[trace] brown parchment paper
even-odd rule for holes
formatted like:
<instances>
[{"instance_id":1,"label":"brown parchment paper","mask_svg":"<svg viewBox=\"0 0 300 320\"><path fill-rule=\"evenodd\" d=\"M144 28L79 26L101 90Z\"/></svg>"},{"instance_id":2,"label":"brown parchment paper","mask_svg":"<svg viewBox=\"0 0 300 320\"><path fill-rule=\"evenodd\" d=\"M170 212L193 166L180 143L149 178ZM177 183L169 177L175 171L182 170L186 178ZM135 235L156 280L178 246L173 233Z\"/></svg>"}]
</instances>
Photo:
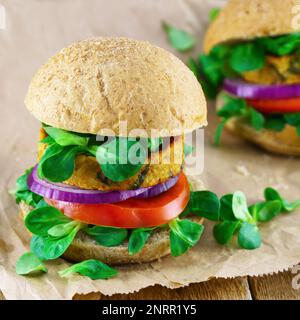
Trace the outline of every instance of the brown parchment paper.
<instances>
[{"instance_id":1,"label":"brown parchment paper","mask_svg":"<svg viewBox=\"0 0 300 320\"><path fill-rule=\"evenodd\" d=\"M154 263L120 268L120 276L104 281L95 281L76 275L66 279L60 279L56 272L69 264L61 259L47 264L49 273L40 277L24 277L16 275L14 269L17 258L28 249L29 237L17 215L17 207L8 193L8 188L13 188L15 180L26 168L34 164L39 124L25 109L23 101L30 79L38 67L50 56L70 42L92 36L107 35L119 35L148 40L172 51L166 40L161 28L161 21L165 20L179 27L194 33L199 40L199 45L192 53L179 56L185 61L189 55L195 55L200 52L203 33L207 25L209 8L224 3L224 1L195 0L27 0L0 0L0 4L6 8L6 30L0 30L0 174L0 288L7 299L70 299L76 293L88 293L94 291L109 295L116 293L129 293L150 285L159 284L171 288L176 288L194 282L205 281L212 277L229 277L264 274L286 269L300 262L300 211L280 216L270 223L261 227L263 243L260 249L253 251L246 251L233 246L219 246L212 237L210 224L206 222L206 229L201 243L184 256L176 258L166 258ZM205 133L205 171L192 179L201 188L200 178L206 188L216 192L220 195L240 189L247 194L250 201L258 200L266 186L274 186L290 199L300 198L300 159L275 156L265 153L239 139L226 134L222 148L218 149L211 146L211 142L216 123L213 113L213 106L210 106L209 126Z\"/></svg>"}]
</instances>

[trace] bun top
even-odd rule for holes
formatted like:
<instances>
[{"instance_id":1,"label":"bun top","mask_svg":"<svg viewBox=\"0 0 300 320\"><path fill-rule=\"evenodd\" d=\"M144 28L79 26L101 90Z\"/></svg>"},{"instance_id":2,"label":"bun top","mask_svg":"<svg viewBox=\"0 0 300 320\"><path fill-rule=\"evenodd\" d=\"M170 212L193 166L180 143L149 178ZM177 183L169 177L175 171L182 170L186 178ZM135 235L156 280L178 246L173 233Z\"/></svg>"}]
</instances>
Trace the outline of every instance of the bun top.
<instances>
[{"instance_id":1,"label":"bun top","mask_svg":"<svg viewBox=\"0 0 300 320\"><path fill-rule=\"evenodd\" d=\"M207 54L215 46L222 43L234 41L243 41L266 36L274 36L298 32L293 27L293 19L296 14L293 10L294 6L299 5L299 0L230 0L215 20L210 26L206 34L204 41L204 50Z\"/></svg>"},{"instance_id":2,"label":"bun top","mask_svg":"<svg viewBox=\"0 0 300 320\"><path fill-rule=\"evenodd\" d=\"M25 101L26 106L33 115L42 122L55 127L75 132L108 135L107 130L114 130L116 136L144 136L143 132L127 134L134 129L142 129L150 136L152 128L165 131L151 136L172 136L192 131L201 126L206 124L206 101L201 87L193 73L177 58L170 53L149 43L125 38L95 38L71 44L52 57L40 68L31 81ZM127 132L118 130L127 122Z\"/></svg>"}]
</instances>

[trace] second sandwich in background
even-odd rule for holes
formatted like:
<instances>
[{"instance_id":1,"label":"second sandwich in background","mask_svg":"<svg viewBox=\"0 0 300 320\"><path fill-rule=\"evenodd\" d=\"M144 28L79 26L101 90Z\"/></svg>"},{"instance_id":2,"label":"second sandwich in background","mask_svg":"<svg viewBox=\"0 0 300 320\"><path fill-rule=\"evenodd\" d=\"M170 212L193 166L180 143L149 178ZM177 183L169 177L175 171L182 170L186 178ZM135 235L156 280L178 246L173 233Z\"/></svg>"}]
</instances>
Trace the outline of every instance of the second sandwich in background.
<instances>
[{"instance_id":1,"label":"second sandwich in background","mask_svg":"<svg viewBox=\"0 0 300 320\"><path fill-rule=\"evenodd\" d=\"M217 114L222 119L215 136L215 143L219 144L223 127L227 128L232 132L256 144L269 151L280 154L300 156L300 33L293 28L292 14L295 1L268 0L264 1L254 0L231 0L212 23L207 32L204 43L205 55L200 56L200 62L206 83L211 91L222 86L223 90L219 96L217 104Z\"/></svg>"}]
</instances>

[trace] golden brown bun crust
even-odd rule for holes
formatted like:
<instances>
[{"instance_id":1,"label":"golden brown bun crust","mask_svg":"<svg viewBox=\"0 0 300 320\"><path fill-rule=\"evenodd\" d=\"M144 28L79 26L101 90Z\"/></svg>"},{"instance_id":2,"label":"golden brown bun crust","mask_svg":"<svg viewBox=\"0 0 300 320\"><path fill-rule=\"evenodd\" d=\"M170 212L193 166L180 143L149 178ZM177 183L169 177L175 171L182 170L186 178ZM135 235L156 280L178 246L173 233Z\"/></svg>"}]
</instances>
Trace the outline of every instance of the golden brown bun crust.
<instances>
[{"instance_id":1,"label":"golden brown bun crust","mask_svg":"<svg viewBox=\"0 0 300 320\"><path fill-rule=\"evenodd\" d=\"M40 68L31 81L25 101L26 106L33 115L41 121L52 126L75 132L108 135L107 129L114 130L115 134L121 136L128 136L127 132L119 132L120 121L127 121L127 131L138 128L143 129L150 135L153 128L166 131L155 136L172 136L191 131L206 124L206 101L200 85L192 72L177 58L170 53L149 43L125 38L95 38L71 44L51 58Z\"/></svg>"},{"instance_id":2,"label":"golden brown bun crust","mask_svg":"<svg viewBox=\"0 0 300 320\"><path fill-rule=\"evenodd\" d=\"M169 231L167 230L160 229L153 232L141 252L131 257L128 252L127 243L121 245L116 247L105 247L98 244L89 236L81 232L79 232L73 242L64 254L63 256L66 260L78 262L89 259L97 259L107 264L114 265L118 264L141 263L150 262L158 259L170 254L169 235ZM31 208L22 201L20 204L20 213L22 219L33 208ZM189 219L202 225L204 219L202 218L194 216Z\"/></svg>"},{"instance_id":3,"label":"golden brown bun crust","mask_svg":"<svg viewBox=\"0 0 300 320\"><path fill-rule=\"evenodd\" d=\"M254 38L287 34L297 32L292 26L292 8L300 2L296 0L230 0L215 20L210 26L205 36L204 43L204 52L209 53L214 46L225 42L250 40Z\"/></svg>"},{"instance_id":4,"label":"golden brown bun crust","mask_svg":"<svg viewBox=\"0 0 300 320\"><path fill-rule=\"evenodd\" d=\"M264 129L257 131L241 118L232 118L227 122L225 126L228 130L236 135L240 136L249 141L270 152L283 155L296 156L300 156L300 138L296 132L296 128L288 125L287 124L284 130L280 132ZM222 106L222 98L219 96L217 100L217 110Z\"/></svg>"}]
</instances>

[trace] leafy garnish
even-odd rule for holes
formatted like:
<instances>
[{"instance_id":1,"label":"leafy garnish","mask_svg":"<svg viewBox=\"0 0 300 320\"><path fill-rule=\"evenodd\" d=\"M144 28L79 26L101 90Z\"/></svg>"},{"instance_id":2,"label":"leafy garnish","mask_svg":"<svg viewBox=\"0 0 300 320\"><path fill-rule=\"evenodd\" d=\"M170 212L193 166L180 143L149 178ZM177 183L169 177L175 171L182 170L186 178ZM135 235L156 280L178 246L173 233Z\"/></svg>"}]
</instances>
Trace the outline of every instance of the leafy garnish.
<instances>
[{"instance_id":1,"label":"leafy garnish","mask_svg":"<svg viewBox=\"0 0 300 320\"><path fill-rule=\"evenodd\" d=\"M265 62L265 55L263 47L259 44L255 42L250 43L244 43L237 45L233 47L230 59L230 65L233 70L239 73L260 69L264 66Z\"/></svg>"},{"instance_id":2,"label":"leafy garnish","mask_svg":"<svg viewBox=\"0 0 300 320\"><path fill-rule=\"evenodd\" d=\"M300 206L300 199L291 203L285 199L273 188L265 188L265 201L255 203L249 207L246 198L243 192L237 191L232 194L224 195L220 200L219 212L215 212L215 214L207 215L204 210L197 212L197 215L202 216L215 222L216 221L215 217L219 217L217 222L214 226L213 231L214 236L217 242L223 245L229 243L236 233L237 235L237 241L241 248L250 250L258 248L261 244L261 235L259 229L260 223L265 223L273 219L282 212L291 212ZM205 202L205 193L203 193L202 201ZM208 201L213 197L209 194Z\"/></svg>"},{"instance_id":3,"label":"leafy garnish","mask_svg":"<svg viewBox=\"0 0 300 320\"><path fill-rule=\"evenodd\" d=\"M30 191L27 184L28 177L31 173L33 169L34 168L29 168L31 169L26 170L24 174L18 178L16 182L16 186L15 190L10 193L14 196L14 197L17 204L18 204L22 201L31 206L36 207L42 199L42 197Z\"/></svg>"},{"instance_id":4,"label":"leafy garnish","mask_svg":"<svg viewBox=\"0 0 300 320\"><path fill-rule=\"evenodd\" d=\"M142 167L148 155L148 149L152 152L157 152L162 142L161 138L146 139L132 138L125 138L117 137L108 139L104 137L98 141L95 135L76 133L63 130L48 126L44 126L44 130L48 133L47 137L40 142L49 144L41 159L38 166L38 173L39 177L55 182L62 182L70 178L74 172L76 155L85 154L96 157L102 171L103 175L113 181L119 182L127 179L135 175Z\"/></svg>"},{"instance_id":5,"label":"leafy garnish","mask_svg":"<svg viewBox=\"0 0 300 320\"><path fill-rule=\"evenodd\" d=\"M137 228L139 229L135 229L131 232L128 243L128 251L130 255L134 255L138 253L142 250L151 234L154 228Z\"/></svg>"},{"instance_id":6,"label":"leafy garnish","mask_svg":"<svg viewBox=\"0 0 300 320\"><path fill-rule=\"evenodd\" d=\"M28 252L22 255L18 260L16 264L16 273L20 275L26 275L32 273L38 272L42 272L46 273L47 269L43 264L39 258L33 253L29 252Z\"/></svg>"},{"instance_id":7,"label":"leafy garnish","mask_svg":"<svg viewBox=\"0 0 300 320\"><path fill-rule=\"evenodd\" d=\"M189 58L187 65L191 70L200 83L205 94L205 96L211 99L215 98L217 94L217 88L213 84L206 80L203 73L201 69L200 62L199 63L195 60L193 58Z\"/></svg>"},{"instance_id":8,"label":"leafy garnish","mask_svg":"<svg viewBox=\"0 0 300 320\"><path fill-rule=\"evenodd\" d=\"M292 33L294 34L282 35L284 36L269 37L265 37L257 39L258 43L259 43L265 48L266 52L274 55L281 56L292 54L294 52L299 49L300 45L300 33Z\"/></svg>"},{"instance_id":9,"label":"leafy garnish","mask_svg":"<svg viewBox=\"0 0 300 320\"><path fill-rule=\"evenodd\" d=\"M72 220L67 217L57 209L50 206L45 206L36 209L27 214L25 221L25 225L29 231L33 234L30 245L31 252L32 252L42 260L50 260L58 258L65 252L72 242L79 230L85 228L86 225L78 221Z\"/></svg>"},{"instance_id":10,"label":"leafy garnish","mask_svg":"<svg viewBox=\"0 0 300 320\"><path fill-rule=\"evenodd\" d=\"M142 141L137 141L136 139L124 138L119 137L111 140L111 141L100 146L97 151L96 158L100 165L102 171L105 176L113 181L123 181L133 176L140 170L144 163L146 159L147 155L147 147Z\"/></svg>"},{"instance_id":11,"label":"leafy garnish","mask_svg":"<svg viewBox=\"0 0 300 320\"><path fill-rule=\"evenodd\" d=\"M162 23L163 28L167 34L168 40L174 49L179 50L177 51L184 52L190 50L195 46L195 38L187 32L183 30L178 29L164 22Z\"/></svg>"},{"instance_id":12,"label":"leafy garnish","mask_svg":"<svg viewBox=\"0 0 300 320\"><path fill-rule=\"evenodd\" d=\"M280 132L285 128L286 122L283 116L281 115L271 115L267 117L265 117L265 123L264 127L269 130L275 131L276 132Z\"/></svg>"},{"instance_id":13,"label":"leafy garnish","mask_svg":"<svg viewBox=\"0 0 300 320\"><path fill-rule=\"evenodd\" d=\"M233 195L232 200L232 210L235 218L238 220L245 222L250 221L252 220L252 216L250 214L248 209L246 197L244 193L240 191L236 191Z\"/></svg>"},{"instance_id":14,"label":"leafy garnish","mask_svg":"<svg viewBox=\"0 0 300 320\"><path fill-rule=\"evenodd\" d=\"M190 145L184 144L184 156L186 157L194 152L195 148L194 146Z\"/></svg>"},{"instance_id":15,"label":"leafy garnish","mask_svg":"<svg viewBox=\"0 0 300 320\"><path fill-rule=\"evenodd\" d=\"M218 243L223 245L227 244L231 240L233 236L240 224L240 222L238 221L227 221L225 220L220 223L216 224L213 229L213 234L215 238Z\"/></svg>"},{"instance_id":16,"label":"leafy garnish","mask_svg":"<svg viewBox=\"0 0 300 320\"><path fill-rule=\"evenodd\" d=\"M30 244L30 251L34 253L38 257L42 260L51 260L59 258L66 251L73 241L79 229L80 231L81 225L79 224L71 230L71 232L61 237L43 236L33 235Z\"/></svg>"},{"instance_id":17,"label":"leafy garnish","mask_svg":"<svg viewBox=\"0 0 300 320\"><path fill-rule=\"evenodd\" d=\"M259 222L267 222L271 220L277 216L282 210L282 206L280 201L276 200L272 201L272 200L264 202L263 202L252 205L254 206L249 207L249 210L254 219L255 220Z\"/></svg>"},{"instance_id":18,"label":"leafy garnish","mask_svg":"<svg viewBox=\"0 0 300 320\"><path fill-rule=\"evenodd\" d=\"M257 225L248 223L249 222L243 222L238 232L238 244L243 248L248 250L252 250L260 247L261 245L261 236L258 228Z\"/></svg>"},{"instance_id":19,"label":"leafy garnish","mask_svg":"<svg viewBox=\"0 0 300 320\"><path fill-rule=\"evenodd\" d=\"M264 115L256 110L252 108L249 109L250 120L251 126L257 131L259 131L263 129L266 121Z\"/></svg>"},{"instance_id":20,"label":"leafy garnish","mask_svg":"<svg viewBox=\"0 0 300 320\"><path fill-rule=\"evenodd\" d=\"M283 114L284 119L289 125L297 127L300 126L300 113L286 113L288 114Z\"/></svg>"},{"instance_id":21,"label":"leafy garnish","mask_svg":"<svg viewBox=\"0 0 300 320\"><path fill-rule=\"evenodd\" d=\"M64 223L58 224L52 227L48 230L48 235L52 237L59 238L64 237L71 233L74 228L78 226L78 221L74 220L66 223Z\"/></svg>"},{"instance_id":22,"label":"leafy garnish","mask_svg":"<svg viewBox=\"0 0 300 320\"><path fill-rule=\"evenodd\" d=\"M179 256L183 254L192 247L196 245L198 241L199 241L204 229L203 225L193 222L187 219L181 220L177 218L173 220L169 223L170 230L171 228L170 235L170 240L171 254L175 257Z\"/></svg>"},{"instance_id":23,"label":"leafy garnish","mask_svg":"<svg viewBox=\"0 0 300 320\"><path fill-rule=\"evenodd\" d=\"M126 240L128 233L127 229L110 227L98 226L94 226L84 229L84 232L88 234L90 236L99 244L106 247L111 247L120 245Z\"/></svg>"},{"instance_id":24,"label":"leafy garnish","mask_svg":"<svg viewBox=\"0 0 300 320\"><path fill-rule=\"evenodd\" d=\"M233 199L233 194L226 194L220 198L220 220L223 221L235 221L236 219L233 210L233 205L232 207Z\"/></svg>"},{"instance_id":25,"label":"leafy garnish","mask_svg":"<svg viewBox=\"0 0 300 320\"><path fill-rule=\"evenodd\" d=\"M39 172L41 178L45 178L51 181L56 182L61 182L66 180L70 178L74 172L75 166L75 157L80 153L84 152L83 148L79 146L68 146L63 148L62 148L60 152L56 153L51 156L47 158L43 156L39 165ZM57 145L53 145L48 148L56 146Z\"/></svg>"},{"instance_id":26,"label":"leafy garnish","mask_svg":"<svg viewBox=\"0 0 300 320\"><path fill-rule=\"evenodd\" d=\"M266 62L266 56L269 55L283 56L292 54L298 51L300 47L300 33L293 34L276 37L264 37L248 41L215 46L208 54L201 54L199 57L199 64L191 58L188 62L188 65L195 74L197 78L203 87L205 95L210 99L215 98L219 88L225 78L240 78L244 72L258 70L264 67ZM212 11L211 15L214 20L217 11Z\"/></svg>"},{"instance_id":27,"label":"leafy garnish","mask_svg":"<svg viewBox=\"0 0 300 320\"><path fill-rule=\"evenodd\" d=\"M218 146L220 143L223 131L225 127L227 120L228 119L222 119L222 121L218 124L214 135L214 139L213 141L214 145Z\"/></svg>"},{"instance_id":28,"label":"leafy garnish","mask_svg":"<svg viewBox=\"0 0 300 320\"><path fill-rule=\"evenodd\" d=\"M73 265L63 270L59 271L59 275L62 277L66 277L74 273L78 273L81 275L86 276L92 279L92 280L103 279L107 279L115 276L119 273L118 272L117 270L101 262L101 261L90 259Z\"/></svg>"},{"instance_id":29,"label":"leafy garnish","mask_svg":"<svg viewBox=\"0 0 300 320\"><path fill-rule=\"evenodd\" d=\"M49 127L44 127L44 129L48 135L49 136L58 144L62 146L66 146L75 145L84 147L88 145L89 139L90 138L86 136L88 135L79 135L78 133L74 133L60 129L47 126Z\"/></svg>"},{"instance_id":30,"label":"leafy garnish","mask_svg":"<svg viewBox=\"0 0 300 320\"><path fill-rule=\"evenodd\" d=\"M210 220L215 221L219 220L219 215L220 203L218 198L213 192L207 191L197 191L195 192L191 192L190 197L190 199L187 207L188 212L206 218Z\"/></svg>"},{"instance_id":31,"label":"leafy garnish","mask_svg":"<svg viewBox=\"0 0 300 320\"><path fill-rule=\"evenodd\" d=\"M27 229L32 233L36 235L43 236L47 236L49 230L55 226L72 222L72 220L67 217L63 214L57 209L50 206L38 208L32 211L26 215L24 223Z\"/></svg>"},{"instance_id":32,"label":"leafy garnish","mask_svg":"<svg viewBox=\"0 0 300 320\"><path fill-rule=\"evenodd\" d=\"M266 188L264 192L265 198L268 201L276 200L280 202L282 209L282 211L286 212L290 212L293 211L299 207L300 207L300 199L296 201L292 202L290 202L285 199L280 195L278 191L270 187L268 188Z\"/></svg>"},{"instance_id":33,"label":"leafy garnish","mask_svg":"<svg viewBox=\"0 0 300 320\"><path fill-rule=\"evenodd\" d=\"M221 10L220 8L214 8L210 10L209 15L210 21L213 22L218 16Z\"/></svg>"}]
</instances>

